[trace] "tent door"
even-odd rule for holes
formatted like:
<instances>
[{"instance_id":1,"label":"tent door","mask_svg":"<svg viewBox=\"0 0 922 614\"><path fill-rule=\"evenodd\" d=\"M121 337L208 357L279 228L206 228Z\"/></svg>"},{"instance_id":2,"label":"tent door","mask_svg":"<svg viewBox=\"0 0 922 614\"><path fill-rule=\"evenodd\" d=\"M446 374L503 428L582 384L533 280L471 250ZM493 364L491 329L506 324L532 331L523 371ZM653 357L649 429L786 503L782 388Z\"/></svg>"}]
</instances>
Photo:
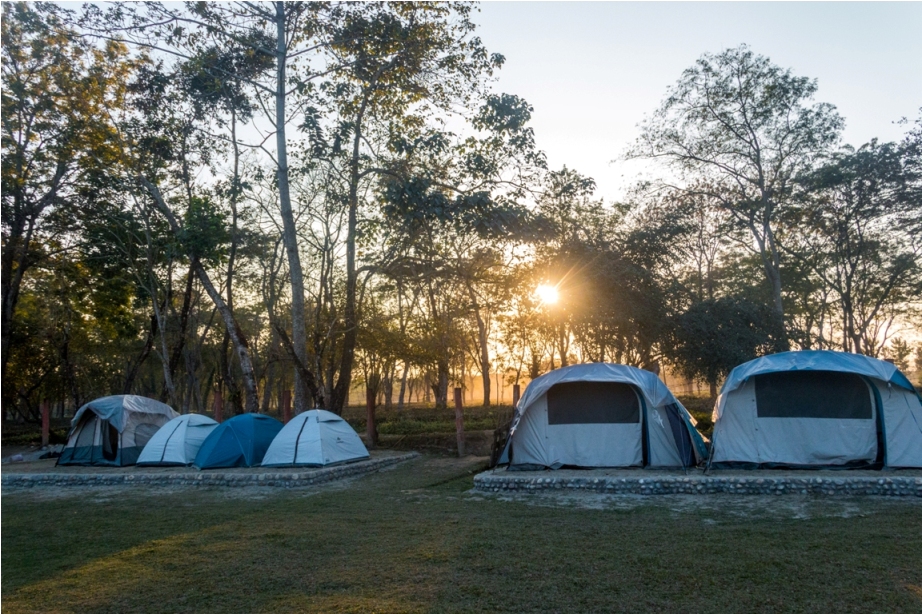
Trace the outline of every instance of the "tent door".
<instances>
[{"instance_id":1,"label":"tent door","mask_svg":"<svg viewBox=\"0 0 922 614\"><path fill-rule=\"evenodd\" d=\"M110 461L114 461L118 455L119 441L119 434L117 429L107 420L101 421L102 449L102 454L104 459Z\"/></svg>"}]
</instances>

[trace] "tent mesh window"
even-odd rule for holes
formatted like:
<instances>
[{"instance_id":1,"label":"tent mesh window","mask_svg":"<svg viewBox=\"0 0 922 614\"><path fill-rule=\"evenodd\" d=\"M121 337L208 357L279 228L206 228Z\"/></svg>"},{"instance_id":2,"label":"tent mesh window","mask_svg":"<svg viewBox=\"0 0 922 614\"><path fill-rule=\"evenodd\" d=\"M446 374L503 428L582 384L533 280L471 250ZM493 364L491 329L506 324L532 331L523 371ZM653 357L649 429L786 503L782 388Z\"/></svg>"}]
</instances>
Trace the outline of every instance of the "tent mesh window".
<instances>
[{"instance_id":1,"label":"tent mesh window","mask_svg":"<svg viewBox=\"0 0 922 614\"><path fill-rule=\"evenodd\" d=\"M864 381L857 374L829 371L790 371L765 374L754 376L758 418L816 418L839 419L873 419L873 409L870 393Z\"/></svg>"},{"instance_id":2,"label":"tent mesh window","mask_svg":"<svg viewBox=\"0 0 922 614\"><path fill-rule=\"evenodd\" d=\"M141 423L135 429L135 446L143 448L160 428L158 425L149 423Z\"/></svg>"},{"instance_id":3,"label":"tent mesh window","mask_svg":"<svg viewBox=\"0 0 922 614\"><path fill-rule=\"evenodd\" d=\"M548 425L582 424L638 423L640 419L640 407L637 395L633 387L629 384L614 382L570 382L557 384L547 391Z\"/></svg>"}]
</instances>

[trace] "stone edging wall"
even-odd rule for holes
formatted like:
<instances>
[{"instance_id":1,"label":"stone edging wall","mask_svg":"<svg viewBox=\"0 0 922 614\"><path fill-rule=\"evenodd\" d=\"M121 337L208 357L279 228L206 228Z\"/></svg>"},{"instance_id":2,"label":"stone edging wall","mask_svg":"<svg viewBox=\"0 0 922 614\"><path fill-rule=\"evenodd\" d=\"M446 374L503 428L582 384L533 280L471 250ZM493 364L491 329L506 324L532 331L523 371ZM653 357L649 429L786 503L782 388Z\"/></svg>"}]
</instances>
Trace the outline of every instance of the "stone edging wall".
<instances>
[{"instance_id":1,"label":"stone edging wall","mask_svg":"<svg viewBox=\"0 0 922 614\"><path fill-rule=\"evenodd\" d=\"M88 473L72 474L57 473L35 474L3 474L2 479L3 489L12 488L90 486L226 486L234 487L263 486L289 488L314 485L372 472L417 457L418 453L411 453L379 458L326 468L291 470L280 472L266 472L255 467L253 472L188 471L169 473L139 473L133 472L92 474Z\"/></svg>"},{"instance_id":2,"label":"stone edging wall","mask_svg":"<svg viewBox=\"0 0 922 614\"><path fill-rule=\"evenodd\" d=\"M623 478L609 477L547 477L547 474L532 476L485 472L474 477L474 489L483 492L530 492L571 490L607 494L659 495L694 494L736 494L759 495L786 494L907 496L912 497L922 497L922 477L776 477L760 475L741 477L702 476L676 477L667 476L657 477L648 476Z\"/></svg>"}]
</instances>

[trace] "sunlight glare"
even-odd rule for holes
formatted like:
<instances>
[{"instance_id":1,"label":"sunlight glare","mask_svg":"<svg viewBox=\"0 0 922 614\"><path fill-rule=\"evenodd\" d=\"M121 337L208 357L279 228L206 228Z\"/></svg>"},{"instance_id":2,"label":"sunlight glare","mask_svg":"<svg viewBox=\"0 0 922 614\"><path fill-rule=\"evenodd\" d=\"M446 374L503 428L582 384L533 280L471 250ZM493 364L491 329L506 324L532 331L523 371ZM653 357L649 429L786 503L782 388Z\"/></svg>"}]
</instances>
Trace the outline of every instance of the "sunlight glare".
<instances>
[{"instance_id":1,"label":"sunlight glare","mask_svg":"<svg viewBox=\"0 0 922 614\"><path fill-rule=\"evenodd\" d=\"M546 284L542 284L537 287L535 291L535 296L544 304L554 304L558 302L559 298L559 294L557 288L554 286Z\"/></svg>"}]
</instances>

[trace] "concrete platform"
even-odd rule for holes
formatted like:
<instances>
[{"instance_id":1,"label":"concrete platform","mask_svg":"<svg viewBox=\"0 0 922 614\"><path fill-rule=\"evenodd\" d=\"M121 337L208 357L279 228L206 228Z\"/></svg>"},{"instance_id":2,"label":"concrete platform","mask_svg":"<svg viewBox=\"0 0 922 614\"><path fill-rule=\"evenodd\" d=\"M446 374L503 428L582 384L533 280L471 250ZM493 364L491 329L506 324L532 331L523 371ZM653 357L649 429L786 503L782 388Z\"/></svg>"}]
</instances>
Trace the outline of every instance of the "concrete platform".
<instances>
[{"instance_id":1,"label":"concrete platform","mask_svg":"<svg viewBox=\"0 0 922 614\"><path fill-rule=\"evenodd\" d=\"M135 467L113 468L87 467L53 467L53 460L4 466L3 470L2 489L82 487L91 486L215 486L230 487L265 486L286 488L308 486L374 472L419 456L416 452L394 454L383 452L373 454L369 460L323 468L264 468L260 467L202 471L189 467Z\"/></svg>"},{"instance_id":2,"label":"concrete platform","mask_svg":"<svg viewBox=\"0 0 922 614\"><path fill-rule=\"evenodd\" d=\"M474 479L474 489L481 492L520 492L565 491L634 495L723 494L758 495L805 494L835 496L877 496L922 497L922 470L875 471L827 470L755 470L749 471L727 470L712 470L707 476L700 469L687 472L637 469L608 469L541 471L508 471L504 469L495 469L478 474Z\"/></svg>"}]
</instances>

